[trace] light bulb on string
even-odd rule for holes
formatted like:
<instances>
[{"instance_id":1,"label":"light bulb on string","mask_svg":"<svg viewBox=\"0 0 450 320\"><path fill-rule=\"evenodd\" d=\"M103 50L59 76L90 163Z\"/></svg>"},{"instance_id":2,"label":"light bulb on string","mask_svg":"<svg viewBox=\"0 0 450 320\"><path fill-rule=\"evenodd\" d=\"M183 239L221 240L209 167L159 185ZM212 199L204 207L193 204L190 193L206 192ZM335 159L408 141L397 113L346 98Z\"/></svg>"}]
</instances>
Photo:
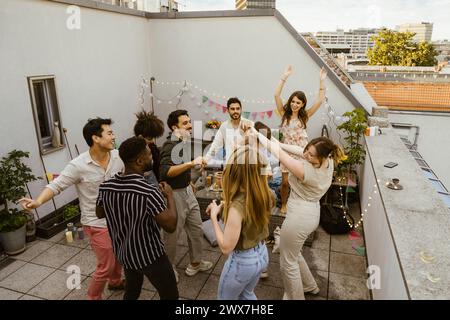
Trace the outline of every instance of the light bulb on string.
<instances>
[{"instance_id":1,"label":"light bulb on string","mask_svg":"<svg viewBox=\"0 0 450 320\"><path fill-rule=\"evenodd\" d=\"M199 107L203 106L202 105L199 101L196 105Z\"/></svg>"},{"instance_id":2,"label":"light bulb on string","mask_svg":"<svg viewBox=\"0 0 450 320\"><path fill-rule=\"evenodd\" d=\"M161 100L157 100L157 104L161 104Z\"/></svg>"},{"instance_id":3,"label":"light bulb on string","mask_svg":"<svg viewBox=\"0 0 450 320\"><path fill-rule=\"evenodd\" d=\"M209 111L208 110L204 110L205 115L206 114L209 114Z\"/></svg>"},{"instance_id":4,"label":"light bulb on string","mask_svg":"<svg viewBox=\"0 0 450 320\"><path fill-rule=\"evenodd\" d=\"M191 94L190 97L193 101L195 99L195 95L193 94Z\"/></svg>"}]
</instances>

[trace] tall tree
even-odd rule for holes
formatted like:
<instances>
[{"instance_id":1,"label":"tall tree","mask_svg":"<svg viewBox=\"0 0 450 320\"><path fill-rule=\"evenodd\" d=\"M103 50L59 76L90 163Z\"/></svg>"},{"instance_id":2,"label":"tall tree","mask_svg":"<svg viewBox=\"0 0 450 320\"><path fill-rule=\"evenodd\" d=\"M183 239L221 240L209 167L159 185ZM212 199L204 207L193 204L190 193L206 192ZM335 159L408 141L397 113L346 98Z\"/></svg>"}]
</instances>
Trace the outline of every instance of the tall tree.
<instances>
[{"instance_id":1,"label":"tall tree","mask_svg":"<svg viewBox=\"0 0 450 320\"><path fill-rule=\"evenodd\" d=\"M403 66L434 66L437 62L435 58L437 54L432 44L427 42L423 42L417 43L412 40L415 34L410 32L400 32L384 29L378 35L373 37L375 43L373 49L369 48L368 53L369 65Z\"/></svg>"}]
</instances>

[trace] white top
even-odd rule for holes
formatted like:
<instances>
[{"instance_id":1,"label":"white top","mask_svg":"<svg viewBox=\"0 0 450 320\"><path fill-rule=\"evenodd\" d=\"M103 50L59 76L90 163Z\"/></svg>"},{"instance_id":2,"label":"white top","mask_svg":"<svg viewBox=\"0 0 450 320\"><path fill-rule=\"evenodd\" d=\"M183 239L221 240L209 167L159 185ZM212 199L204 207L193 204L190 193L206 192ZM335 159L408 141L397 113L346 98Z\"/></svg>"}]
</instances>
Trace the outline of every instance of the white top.
<instances>
[{"instance_id":1,"label":"white top","mask_svg":"<svg viewBox=\"0 0 450 320\"><path fill-rule=\"evenodd\" d=\"M253 121L247 119L241 118L238 128L234 128L230 120L228 120L222 123L212 143L210 148L205 157L207 161L211 160L216 154L219 150L225 146L225 163L228 159L237 145L238 141L243 137L243 132L240 128L242 123L247 123L252 126L254 125Z\"/></svg>"},{"instance_id":2,"label":"white top","mask_svg":"<svg viewBox=\"0 0 450 320\"><path fill-rule=\"evenodd\" d=\"M50 182L47 186L56 195L71 186L75 184L78 194L81 212L81 222L83 225L106 228L106 218L98 219L95 213L96 203L99 191L99 187L101 183L113 177L116 173L123 172L124 168L124 164L120 158L117 150L110 151L110 159L106 171L97 163L91 157L89 151L84 152L70 162L56 179Z\"/></svg>"}]
</instances>

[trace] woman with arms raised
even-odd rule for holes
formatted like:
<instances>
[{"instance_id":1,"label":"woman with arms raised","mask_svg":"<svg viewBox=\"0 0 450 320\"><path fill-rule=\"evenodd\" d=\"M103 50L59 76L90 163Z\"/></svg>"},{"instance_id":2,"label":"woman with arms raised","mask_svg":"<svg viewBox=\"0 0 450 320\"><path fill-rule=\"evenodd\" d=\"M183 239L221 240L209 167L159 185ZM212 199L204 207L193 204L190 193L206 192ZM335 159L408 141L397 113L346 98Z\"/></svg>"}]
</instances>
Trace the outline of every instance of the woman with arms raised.
<instances>
[{"instance_id":1,"label":"woman with arms raised","mask_svg":"<svg viewBox=\"0 0 450 320\"><path fill-rule=\"evenodd\" d=\"M308 142L308 136L306 131L307 123L310 119L325 101L325 80L327 76L326 70L323 67L320 72L320 80L319 91L316 100L310 108L306 109L307 101L306 94L302 91L294 91L284 105L281 98L281 94L288 77L291 75L293 70L291 66L288 66L283 74L275 91L275 101L278 113L282 116L282 121L280 131L283 135L282 142L286 144L298 146L304 148ZM281 205L280 214L286 214L286 204L289 193L288 170L282 163L281 167L282 171L281 198ZM293 157L298 159L295 154Z\"/></svg>"}]
</instances>

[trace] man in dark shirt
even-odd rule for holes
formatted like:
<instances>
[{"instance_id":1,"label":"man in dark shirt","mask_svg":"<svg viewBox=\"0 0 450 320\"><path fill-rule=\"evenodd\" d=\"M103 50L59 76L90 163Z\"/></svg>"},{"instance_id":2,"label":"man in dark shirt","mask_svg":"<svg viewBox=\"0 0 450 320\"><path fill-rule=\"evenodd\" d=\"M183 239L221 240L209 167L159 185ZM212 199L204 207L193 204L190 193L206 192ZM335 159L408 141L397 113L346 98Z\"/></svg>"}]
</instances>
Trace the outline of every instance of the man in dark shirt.
<instances>
[{"instance_id":1,"label":"man in dark shirt","mask_svg":"<svg viewBox=\"0 0 450 320\"><path fill-rule=\"evenodd\" d=\"M161 192L157 185L149 184L142 175L151 168L152 162L151 151L143 138L133 137L123 142L119 148L119 155L126 166L123 174L117 174L111 179L101 184L97 201L96 214L98 218L106 217L107 224L112 241L114 253L124 268L126 281L124 300L138 300L141 291L144 274L159 293L161 299L178 299L178 291L174 272L164 249L160 234L159 227L163 228L166 232L175 232L177 223L177 215L171 187L165 182L160 183ZM167 198L168 207L166 206L163 195Z\"/></svg>"},{"instance_id":2,"label":"man in dark shirt","mask_svg":"<svg viewBox=\"0 0 450 320\"><path fill-rule=\"evenodd\" d=\"M190 162L191 145L190 141L192 126L190 119L186 110L176 110L169 114L167 122L168 126L172 132L162 147L161 151L160 174L160 179L167 182L172 188L178 216L177 230L172 234L164 233L164 238L166 250L168 257L174 266L175 262L178 235L179 236L183 227L186 231L188 239L190 262L185 271L188 276L193 276L200 271L206 271L212 268L213 264L211 262L202 260L202 240L203 236L201 215L199 205L192 188L190 184L191 178L191 169L196 166L201 166L205 165L204 158L200 156Z\"/></svg>"}]
</instances>

